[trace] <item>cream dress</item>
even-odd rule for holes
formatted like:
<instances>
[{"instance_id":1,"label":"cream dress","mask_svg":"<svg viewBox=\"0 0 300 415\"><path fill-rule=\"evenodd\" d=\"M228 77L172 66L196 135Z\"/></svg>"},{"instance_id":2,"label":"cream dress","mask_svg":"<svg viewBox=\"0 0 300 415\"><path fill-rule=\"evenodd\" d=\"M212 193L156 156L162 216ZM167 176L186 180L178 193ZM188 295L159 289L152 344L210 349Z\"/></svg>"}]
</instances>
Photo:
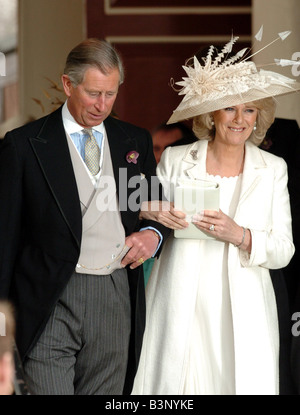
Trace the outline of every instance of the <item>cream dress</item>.
<instances>
[{"instance_id":1,"label":"cream dress","mask_svg":"<svg viewBox=\"0 0 300 415\"><path fill-rule=\"evenodd\" d=\"M194 317L187 358L186 373L183 388L183 394L235 394L234 344L233 337L233 327L227 265L228 261L228 243L215 240L200 241L203 246L206 264L205 273L200 272L198 276L198 283ZM207 175L207 179L219 183L220 187L220 209L230 217L234 216L240 190L241 176L228 178L224 177Z\"/></svg>"},{"instance_id":2,"label":"cream dress","mask_svg":"<svg viewBox=\"0 0 300 415\"><path fill-rule=\"evenodd\" d=\"M173 313L174 321L170 322L172 314L169 309L165 316L161 316L162 324L166 315L169 323L165 323L165 336L160 343L165 345L158 352L156 356L150 352L147 358L149 363L148 372L150 376L152 360L160 359L163 367L165 359L163 350L168 347L170 353L174 352L174 367L177 359L175 342L170 339L175 335L179 341L180 331L175 334L178 305L170 299L175 297L170 294L174 288L172 281L169 294L167 286L162 286L173 278L175 282L178 277L184 284L188 284L186 277L191 272L189 264L192 258L199 258L193 265L193 286L192 295L187 303L187 307L194 303L192 315L184 324L189 328L186 333L184 348L177 352L184 355L182 373L179 389L175 386L175 380L170 384L164 383L163 376L163 371L155 373L158 383L162 382L162 388L146 389L141 393L152 394L170 394L197 395L211 394L215 395L230 394L235 394L234 342L233 337L233 327L228 275L228 243L215 240L183 240L170 237L159 261L155 265L147 286L147 309L149 318L153 322L154 315L156 310L155 306L159 287L165 294L166 307L175 308ZM223 178L206 174L206 179L211 181L218 182L220 186L220 209L233 218L237 205L240 191L241 175L237 177ZM186 268L186 274L181 272L176 276L163 271L169 261L173 263L177 261L187 261ZM146 330L144 348L145 354L147 341L151 342L150 334ZM156 337L155 330L158 329L157 336L161 336L159 328L152 325L152 335ZM133 394L138 393L139 374L138 373ZM168 339L168 333L172 325L174 331ZM187 245L190 255L184 255L184 250ZM185 301L183 296L180 300L182 306ZM150 379L145 378L145 383L151 383ZM204 257L205 267L202 265ZM174 344L168 344L169 340Z\"/></svg>"}]
</instances>

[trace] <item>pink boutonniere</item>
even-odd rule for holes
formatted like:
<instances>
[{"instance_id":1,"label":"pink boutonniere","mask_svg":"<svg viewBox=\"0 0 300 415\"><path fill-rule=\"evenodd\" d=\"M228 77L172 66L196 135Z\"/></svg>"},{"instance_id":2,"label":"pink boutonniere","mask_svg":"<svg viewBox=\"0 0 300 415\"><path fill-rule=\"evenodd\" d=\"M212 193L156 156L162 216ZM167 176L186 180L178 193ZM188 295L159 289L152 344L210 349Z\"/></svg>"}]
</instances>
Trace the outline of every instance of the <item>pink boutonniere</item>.
<instances>
[{"instance_id":1,"label":"pink boutonniere","mask_svg":"<svg viewBox=\"0 0 300 415\"><path fill-rule=\"evenodd\" d=\"M126 159L128 163L132 163L137 164L137 158L139 157L139 153L133 150L129 152L126 155Z\"/></svg>"},{"instance_id":2,"label":"pink boutonniere","mask_svg":"<svg viewBox=\"0 0 300 415\"><path fill-rule=\"evenodd\" d=\"M273 143L271 139L266 136L261 144L261 146L260 147L265 150L267 150L271 147Z\"/></svg>"}]
</instances>

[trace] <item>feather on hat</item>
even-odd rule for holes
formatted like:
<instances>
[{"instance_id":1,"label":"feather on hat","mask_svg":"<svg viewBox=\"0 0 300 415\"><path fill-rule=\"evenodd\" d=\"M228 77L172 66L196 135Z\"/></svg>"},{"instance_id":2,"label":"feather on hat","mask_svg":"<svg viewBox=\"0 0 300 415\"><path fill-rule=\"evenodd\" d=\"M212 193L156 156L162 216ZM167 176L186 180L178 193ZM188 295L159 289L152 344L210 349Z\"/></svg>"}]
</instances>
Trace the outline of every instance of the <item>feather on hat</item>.
<instances>
[{"instance_id":1,"label":"feather on hat","mask_svg":"<svg viewBox=\"0 0 300 415\"><path fill-rule=\"evenodd\" d=\"M183 77L181 81L175 83L182 87L177 94L184 95L183 99L173 113L167 123L169 124L188 119L201 114L207 113L231 106L237 105L261 99L295 92L300 90L300 83L296 82L295 80L274 72L261 69L259 71L254 62L248 60L255 54L243 59L246 52L247 48L241 50L229 58L226 57L232 52L232 47L239 37L233 37L213 59L213 55L216 49L214 46L210 46L207 56L203 58L204 64L202 66L195 55L192 59L192 64L188 64L183 67L188 77ZM280 38L283 40L292 32L286 32L279 33L279 37L272 42ZM285 66L287 61L275 59L277 65ZM256 36L257 40L261 40L262 32L262 27ZM293 61L289 61L289 65L298 64L300 62ZM259 52L269 45L268 45L254 54ZM174 81L170 81L174 86Z\"/></svg>"}]
</instances>

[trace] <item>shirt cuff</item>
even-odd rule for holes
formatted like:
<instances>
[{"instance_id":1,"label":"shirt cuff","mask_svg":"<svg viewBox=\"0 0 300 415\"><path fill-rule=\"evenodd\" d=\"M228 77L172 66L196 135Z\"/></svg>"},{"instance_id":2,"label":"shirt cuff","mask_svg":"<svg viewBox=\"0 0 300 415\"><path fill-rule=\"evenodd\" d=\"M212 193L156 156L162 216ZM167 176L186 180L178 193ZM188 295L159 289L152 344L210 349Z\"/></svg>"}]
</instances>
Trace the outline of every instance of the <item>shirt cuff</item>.
<instances>
[{"instance_id":1,"label":"shirt cuff","mask_svg":"<svg viewBox=\"0 0 300 415\"><path fill-rule=\"evenodd\" d=\"M155 256L161 245L163 238L162 234L155 228L150 226L149 227L141 228L140 231L144 230L148 230L149 229L154 231L158 234L160 239L156 250L152 256L152 258L155 257Z\"/></svg>"}]
</instances>

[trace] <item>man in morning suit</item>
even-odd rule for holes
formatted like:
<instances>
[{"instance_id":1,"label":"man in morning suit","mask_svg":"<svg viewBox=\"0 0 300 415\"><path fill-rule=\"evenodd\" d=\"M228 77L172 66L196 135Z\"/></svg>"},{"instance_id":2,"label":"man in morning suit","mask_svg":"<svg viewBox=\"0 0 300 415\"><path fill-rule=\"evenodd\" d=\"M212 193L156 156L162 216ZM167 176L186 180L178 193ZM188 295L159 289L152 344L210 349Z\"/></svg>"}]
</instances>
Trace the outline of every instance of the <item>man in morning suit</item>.
<instances>
[{"instance_id":1,"label":"man in morning suit","mask_svg":"<svg viewBox=\"0 0 300 415\"><path fill-rule=\"evenodd\" d=\"M22 360L29 389L32 394L64 395L81 394L130 394L140 355L145 315L143 261L159 253L169 231L154 221L139 222L139 206L143 197L149 199L156 167L150 134L145 130L109 116L125 73L119 55L109 43L95 39L88 39L74 48L68 55L62 81L67 100L63 106L47 116L7 133L0 145L0 297L11 299L16 310L16 341Z\"/></svg>"}]
</instances>

